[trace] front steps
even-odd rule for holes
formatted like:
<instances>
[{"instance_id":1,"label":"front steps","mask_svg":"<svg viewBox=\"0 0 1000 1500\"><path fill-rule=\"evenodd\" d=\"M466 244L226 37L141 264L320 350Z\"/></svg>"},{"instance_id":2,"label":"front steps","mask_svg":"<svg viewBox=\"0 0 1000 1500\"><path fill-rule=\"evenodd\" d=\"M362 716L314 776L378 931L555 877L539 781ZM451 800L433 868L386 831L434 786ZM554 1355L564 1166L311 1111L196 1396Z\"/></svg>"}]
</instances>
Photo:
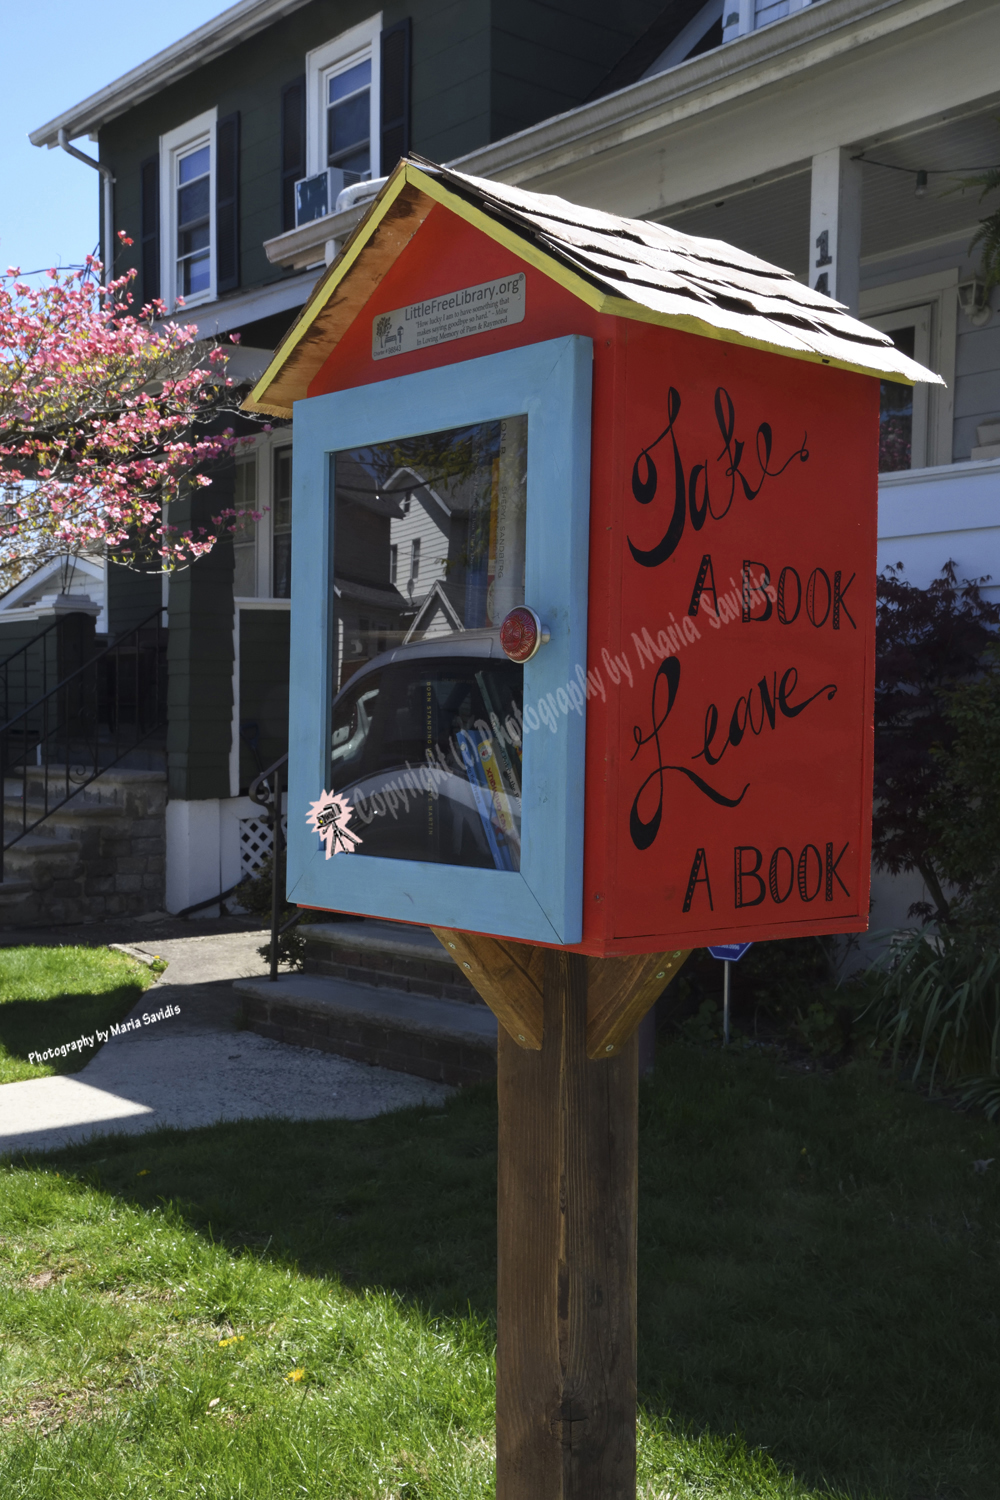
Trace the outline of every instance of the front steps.
<instances>
[{"instance_id":1,"label":"front steps","mask_svg":"<svg viewBox=\"0 0 1000 1500\"><path fill-rule=\"evenodd\" d=\"M4 879L0 884L0 926L25 927L72 924L118 915L137 915L163 905L164 881L166 776L162 770L114 767L83 788L66 803L4 852ZM25 784L20 778L8 780L4 787L4 833L8 838L21 827ZM43 813L44 770L29 768L26 773L28 822ZM53 786L65 769L50 767L50 799Z\"/></svg>"},{"instance_id":2,"label":"front steps","mask_svg":"<svg viewBox=\"0 0 1000 1500\"><path fill-rule=\"evenodd\" d=\"M243 999L244 1026L258 1034L449 1084L470 1084L494 1077L496 1069L497 1021L430 932L426 929L368 919L305 926L307 973L281 975L274 984L265 979L238 981L234 987Z\"/></svg>"}]
</instances>

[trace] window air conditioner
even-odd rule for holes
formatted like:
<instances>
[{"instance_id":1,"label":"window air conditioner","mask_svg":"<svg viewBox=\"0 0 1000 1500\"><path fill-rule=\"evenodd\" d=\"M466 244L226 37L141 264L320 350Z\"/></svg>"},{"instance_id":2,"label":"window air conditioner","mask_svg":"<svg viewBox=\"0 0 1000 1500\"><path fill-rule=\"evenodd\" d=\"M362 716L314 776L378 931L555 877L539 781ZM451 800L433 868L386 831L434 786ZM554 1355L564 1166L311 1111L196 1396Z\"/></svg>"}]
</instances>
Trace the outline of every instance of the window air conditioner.
<instances>
[{"instance_id":1,"label":"window air conditioner","mask_svg":"<svg viewBox=\"0 0 1000 1500\"><path fill-rule=\"evenodd\" d=\"M333 212L338 194L342 191L345 185L345 173L341 168L329 167L320 172L295 182L296 228Z\"/></svg>"}]
</instances>

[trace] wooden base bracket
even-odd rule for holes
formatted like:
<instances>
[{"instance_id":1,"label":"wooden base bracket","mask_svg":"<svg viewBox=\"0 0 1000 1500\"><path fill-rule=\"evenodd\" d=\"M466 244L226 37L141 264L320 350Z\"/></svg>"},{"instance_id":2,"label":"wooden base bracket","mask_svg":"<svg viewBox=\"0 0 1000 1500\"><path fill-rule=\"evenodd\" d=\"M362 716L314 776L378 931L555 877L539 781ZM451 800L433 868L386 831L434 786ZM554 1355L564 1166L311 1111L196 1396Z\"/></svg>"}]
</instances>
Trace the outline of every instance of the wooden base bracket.
<instances>
[{"instance_id":1,"label":"wooden base bracket","mask_svg":"<svg viewBox=\"0 0 1000 1500\"><path fill-rule=\"evenodd\" d=\"M432 928L433 932L517 1045L530 1050L541 1049L544 1035L543 998L545 960L546 948L453 930ZM690 949L651 955L582 959L585 965L586 1051L590 1059L611 1058L633 1034L642 1019L688 958Z\"/></svg>"}]
</instances>

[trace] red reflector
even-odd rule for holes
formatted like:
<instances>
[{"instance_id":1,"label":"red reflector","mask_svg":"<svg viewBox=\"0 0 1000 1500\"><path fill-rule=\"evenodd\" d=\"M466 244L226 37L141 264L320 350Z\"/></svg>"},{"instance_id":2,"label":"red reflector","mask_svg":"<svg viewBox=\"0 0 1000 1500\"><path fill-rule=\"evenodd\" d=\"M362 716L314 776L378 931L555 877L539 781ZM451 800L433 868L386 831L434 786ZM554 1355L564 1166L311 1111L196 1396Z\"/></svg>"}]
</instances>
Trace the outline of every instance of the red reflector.
<instances>
[{"instance_id":1,"label":"red reflector","mask_svg":"<svg viewBox=\"0 0 1000 1500\"><path fill-rule=\"evenodd\" d=\"M537 651L542 641L542 631L541 622L535 612L526 606L517 606L508 613L500 626L500 640L503 651L513 661L521 663L528 661Z\"/></svg>"}]
</instances>

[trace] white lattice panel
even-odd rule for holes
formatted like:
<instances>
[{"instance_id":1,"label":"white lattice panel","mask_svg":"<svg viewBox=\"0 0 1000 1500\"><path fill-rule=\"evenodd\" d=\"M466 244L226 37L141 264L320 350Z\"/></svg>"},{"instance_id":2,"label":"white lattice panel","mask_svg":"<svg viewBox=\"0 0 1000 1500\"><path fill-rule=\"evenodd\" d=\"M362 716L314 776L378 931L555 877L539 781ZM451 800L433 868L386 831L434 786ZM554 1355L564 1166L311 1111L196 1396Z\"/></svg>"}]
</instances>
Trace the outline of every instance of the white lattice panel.
<instances>
[{"instance_id":1,"label":"white lattice panel","mask_svg":"<svg viewBox=\"0 0 1000 1500\"><path fill-rule=\"evenodd\" d=\"M273 840L272 831L261 818L253 816L239 819L239 847L241 874L252 874L259 870L271 851ZM284 832L287 827L287 821L284 817L281 824Z\"/></svg>"}]
</instances>

